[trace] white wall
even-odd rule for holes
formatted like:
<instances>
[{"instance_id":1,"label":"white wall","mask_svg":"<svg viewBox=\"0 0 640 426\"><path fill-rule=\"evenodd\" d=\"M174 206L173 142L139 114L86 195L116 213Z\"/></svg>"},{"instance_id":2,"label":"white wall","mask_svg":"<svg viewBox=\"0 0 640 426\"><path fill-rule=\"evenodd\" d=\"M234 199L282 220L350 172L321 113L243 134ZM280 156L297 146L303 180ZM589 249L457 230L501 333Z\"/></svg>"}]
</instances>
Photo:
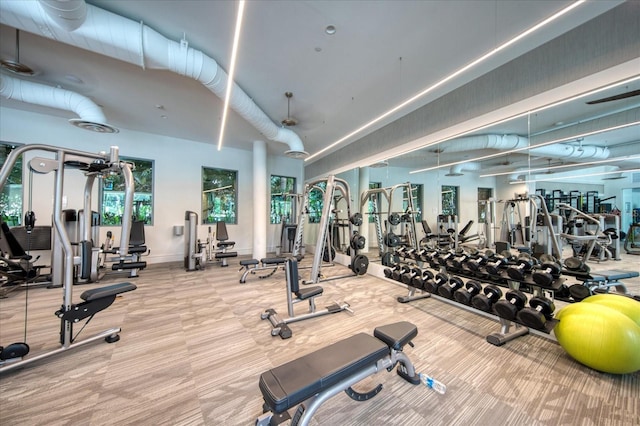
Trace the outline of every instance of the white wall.
<instances>
[{"instance_id":1,"label":"white wall","mask_svg":"<svg viewBox=\"0 0 640 426\"><path fill-rule=\"evenodd\" d=\"M146 260L151 263L183 260L184 236L177 237L173 235L173 225L184 225L185 210L196 211L201 217L201 170L202 166L238 170L238 225L227 225L230 239L236 242L235 250L242 254L250 254L253 246L253 223L252 152L225 147L220 153L213 143L204 143L123 129L118 134L99 134L72 127L64 118L32 113L0 107L0 141L25 144L35 143L51 145L91 152L108 151L111 145L118 145L122 156L154 160L154 224L145 228L146 243L152 252ZM33 208L37 216L37 225L47 225L51 223L53 188L52 178L48 176L35 176L33 190ZM269 156L267 163L268 173L295 177L301 182L303 178L303 160ZM77 170L65 174L64 194L67 198L67 208L82 209L84 178ZM275 231L268 230L268 250L275 246ZM198 237L204 240L207 236L207 226L203 225L198 228ZM101 242L110 228L119 236L119 228L101 227ZM94 191L94 203L97 210L98 194L97 187ZM25 180L25 205L26 210L28 180Z\"/></svg>"}]
</instances>

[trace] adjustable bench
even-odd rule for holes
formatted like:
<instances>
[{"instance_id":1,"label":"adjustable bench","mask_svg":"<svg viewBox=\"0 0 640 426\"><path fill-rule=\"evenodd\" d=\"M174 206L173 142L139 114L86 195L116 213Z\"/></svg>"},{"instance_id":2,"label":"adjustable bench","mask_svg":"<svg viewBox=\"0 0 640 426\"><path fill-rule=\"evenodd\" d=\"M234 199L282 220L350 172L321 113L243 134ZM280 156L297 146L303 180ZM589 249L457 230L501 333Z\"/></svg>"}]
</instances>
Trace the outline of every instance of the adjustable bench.
<instances>
[{"instance_id":1,"label":"adjustable bench","mask_svg":"<svg viewBox=\"0 0 640 426\"><path fill-rule=\"evenodd\" d=\"M635 271L611 270L606 270L604 271L599 271L596 273L591 272L583 274L575 273L571 274L581 281L583 286L585 286L588 290L588 294L582 294L583 298L587 296L596 290L603 289L608 292L611 287L615 287L617 292L621 294L627 294L627 288L620 280L638 277L640 273ZM577 290L573 289L575 293Z\"/></svg>"},{"instance_id":2,"label":"adjustable bench","mask_svg":"<svg viewBox=\"0 0 640 426\"><path fill-rule=\"evenodd\" d=\"M397 374L414 386L421 381L410 359L402 351L406 344L413 346L411 341L417 334L417 327L409 322L404 321L375 328L373 336L365 333L360 333L306 355L265 372L260 376L259 385L264 401L264 413L256 419L256 426L277 425L291 418L287 410L298 405L290 425L308 425L312 416L325 401L344 390L348 396L357 401L365 401L377 395L383 389L381 384L364 394L353 390L352 386L384 369L390 371L398 364Z\"/></svg>"},{"instance_id":3,"label":"adjustable bench","mask_svg":"<svg viewBox=\"0 0 640 426\"><path fill-rule=\"evenodd\" d=\"M259 262L257 259L253 259L243 260L239 262L241 266L240 271L245 270L240 280L240 283L246 283L246 278L249 273L254 274L258 271L263 270L271 270L271 272L265 275L259 275L258 277L261 279L267 278L273 275L280 267L284 267L284 264L287 258L279 257L272 258L262 258Z\"/></svg>"}]
</instances>

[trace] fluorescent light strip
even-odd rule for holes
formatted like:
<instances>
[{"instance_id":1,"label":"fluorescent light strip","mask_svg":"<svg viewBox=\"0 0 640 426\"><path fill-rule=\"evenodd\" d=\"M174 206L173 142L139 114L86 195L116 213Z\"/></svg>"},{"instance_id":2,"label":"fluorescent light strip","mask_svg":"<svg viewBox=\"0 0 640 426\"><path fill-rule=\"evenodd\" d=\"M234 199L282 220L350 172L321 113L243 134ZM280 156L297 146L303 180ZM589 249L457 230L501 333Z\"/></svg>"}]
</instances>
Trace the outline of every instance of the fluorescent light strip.
<instances>
[{"instance_id":1,"label":"fluorescent light strip","mask_svg":"<svg viewBox=\"0 0 640 426\"><path fill-rule=\"evenodd\" d=\"M489 58L544 26L562 16L586 1L587 0L580 0L571 4L550 17L544 20L508 41L466 65L429 87L408 99L391 109L348 134L312 155L306 158L305 162L314 158L373 125L397 111L439 87L473 67Z\"/></svg>"},{"instance_id":2,"label":"fluorescent light strip","mask_svg":"<svg viewBox=\"0 0 640 426\"><path fill-rule=\"evenodd\" d=\"M227 85L223 110L223 113L220 132L218 144L218 151L222 150L222 144L225 130L230 98L234 81L235 68L241 30L243 19L245 0L240 0L238 3L238 9L232 50L230 68L229 68Z\"/></svg>"},{"instance_id":3,"label":"fluorescent light strip","mask_svg":"<svg viewBox=\"0 0 640 426\"><path fill-rule=\"evenodd\" d=\"M640 158L640 155L632 155L634 156L629 156L613 158L604 160L581 163L562 165L544 167L538 168L534 168L523 171L523 173L528 172L534 172L547 170L551 170L563 168L583 167L587 166L591 166L600 164L621 161L626 161ZM515 173L521 173L516 171L509 171L507 172L502 172L480 175L480 178L497 176L508 175Z\"/></svg>"},{"instance_id":4,"label":"fluorescent light strip","mask_svg":"<svg viewBox=\"0 0 640 426\"><path fill-rule=\"evenodd\" d=\"M640 169L631 169L629 170L621 170L609 172L593 173L591 174L577 175L560 177L546 178L530 180L509 182L511 184L515 184L532 183L540 181L547 181L558 180L573 179L577 178L597 176L614 174L625 173L639 172Z\"/></svg>"},{"instance_id":5,"label":"fluorescent light strip","mask_svg":"<svg viewBox=\"0 0 640 426\"><path fill-rule=\"evenodd\" d=\"M473 161L478 161L497 157L517 152L534 149L536 148L586 137L619 129L629 127L640 124L640 121L637 121L625 124L580 134L554 140L530 146L509 150L483 156L470 160L464 160L431 167L408 172L411 174L419 173L466 163Z\"/></svg>"}]
</instances>

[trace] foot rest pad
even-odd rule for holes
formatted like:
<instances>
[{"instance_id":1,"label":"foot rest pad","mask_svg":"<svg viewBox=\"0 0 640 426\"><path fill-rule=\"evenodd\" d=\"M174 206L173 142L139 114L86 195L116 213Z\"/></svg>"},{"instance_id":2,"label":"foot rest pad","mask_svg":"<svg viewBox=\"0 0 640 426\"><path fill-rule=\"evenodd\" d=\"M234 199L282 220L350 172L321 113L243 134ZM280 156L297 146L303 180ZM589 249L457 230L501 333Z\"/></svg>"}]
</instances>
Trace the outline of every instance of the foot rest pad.
<instances>
[{"instance_id":1,"label":"foot rest pad","mask_svg":"<svg viewBox=\"0 0 640 426\"><path fill-rule=\"evenodd\" d=\"M375 328L374 332L374 336L387 344L391 348L395 350L401 350L405 345L417 336L417 327L412 323L405 321L395 323Z\"/></svg>"},{"instance_id":2,"label":"foot rest pad","mask_svg":"<svg viewBox=\"0 0 640 426\"><path fill-rule=\"evenodd\" d=\"M217 252L219 253L215 253L215 258L218 259L225 258L236 257L238 256L237 252Z\"/></svg>"}]
</instances>

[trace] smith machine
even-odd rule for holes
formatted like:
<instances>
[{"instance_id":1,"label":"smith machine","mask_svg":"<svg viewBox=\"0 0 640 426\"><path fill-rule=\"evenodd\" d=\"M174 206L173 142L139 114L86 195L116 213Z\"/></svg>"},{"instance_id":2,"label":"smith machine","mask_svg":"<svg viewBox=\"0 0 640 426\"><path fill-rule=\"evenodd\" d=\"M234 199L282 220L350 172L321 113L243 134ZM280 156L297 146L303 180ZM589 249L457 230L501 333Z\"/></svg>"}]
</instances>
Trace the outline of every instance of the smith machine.
<instances>
[{"instance_id":1,"label":"smith machine","mask_svg":"<svg viewBox=\"0 0 640 426\"><path fill-rule=\"evenodd\" d=\"M309 196L312 191L320 188L324 191L322 211L319 224L313 261L310 278L303 283L308 284L324 281L343 278L348 276L322 278L321 267L323 260L332 260L335 251L331 243L330 232L331 218L337 202L344 200L346 204L346 212L348 216L350 268L356 276L366 274L369 262L367 256L357 253L366 246L366 239L354 227L362 225L362 215L358 213L352 213L350 189L348 183L344 180L331 175L327 178L309 182L305 184L302 206L299 213L298 224L293 251L293 256L301 255L304 235L304 223L309 211Z\"/></svg>"}]
</instances>

